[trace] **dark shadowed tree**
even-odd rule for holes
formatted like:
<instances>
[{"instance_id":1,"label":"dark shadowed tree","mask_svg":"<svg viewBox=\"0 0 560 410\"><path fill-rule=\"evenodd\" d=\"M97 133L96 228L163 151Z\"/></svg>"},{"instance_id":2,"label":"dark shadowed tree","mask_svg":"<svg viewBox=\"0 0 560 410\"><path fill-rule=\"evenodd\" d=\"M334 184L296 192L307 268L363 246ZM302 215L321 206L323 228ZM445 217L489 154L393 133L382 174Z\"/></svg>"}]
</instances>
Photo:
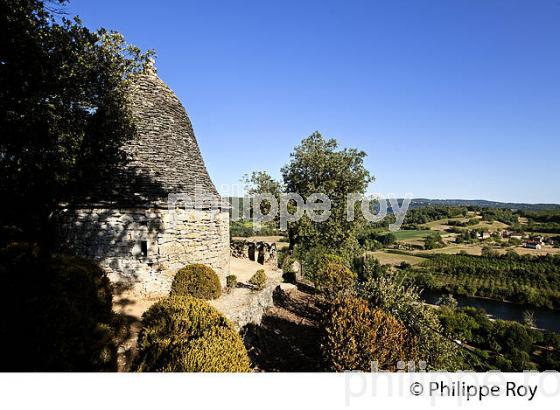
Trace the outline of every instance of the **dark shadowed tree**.
<instances>
[{"instance_id":1,"label":"dark shadowed tree","mask_svg":"<svg viewBox=\"0 0 560 410\"><path fill-rule=\"evenodd\" d=\"M143 70L150 53L142 53L138 48L128 45L119 33L102 30L93 32L83 26L78 18L68 19L60 11L67 1L61 0L47 3L37 0L0 0L0 196L4 202L0 222L1 226L14 225L22 228L33 238L44 237L50 216L61 202L68 201L92 178L106 178L108 170L127 161L119 147L134 134L134 125L126 103L126 87L129 76Z\"/></svg>"}]
</instances>

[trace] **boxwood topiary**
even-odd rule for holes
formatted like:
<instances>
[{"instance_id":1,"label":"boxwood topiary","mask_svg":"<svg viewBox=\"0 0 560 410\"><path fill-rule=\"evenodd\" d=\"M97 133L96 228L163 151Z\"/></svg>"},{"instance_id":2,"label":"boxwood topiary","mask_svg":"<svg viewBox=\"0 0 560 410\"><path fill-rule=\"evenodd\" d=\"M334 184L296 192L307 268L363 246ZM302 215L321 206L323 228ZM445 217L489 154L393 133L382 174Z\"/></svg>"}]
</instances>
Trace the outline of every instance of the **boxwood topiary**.
<instances>
[{"instance_id":1,"label":"boxwood topiary","mask_svg":"<svg viewBox=\"0 0 560 410\"><path fill-rule=\"evenodd\" d=\"M322 323L323 338L322 353L329 369L336 371L346 371L351 370L370 371L374 360L380 370L396 370L398 360L414 360L416 356L416 338L411 336L404 325L394 317L380 309L370 307L366 300L355 298L345 298L331 304L325 313Z\"/></svg>"},{"instance_id":2,"label":"boxwood topiary","mask_svg":"<svg viewBox=\"0 0 560 410\"><path fill-rule=\"evenodd\" d=\"M321 264L315 275L315 280L316 288L328 299L335 299L340 297L354 294L357 284L357 274L344 265L334 261L328 261L325 263Z\"/></svg>"},{"instance_id":3,"label":"boxwood topiary","mask_svg":"<svg viewBox=\"0 0 560 410\"><path fill-rule=\"evenodd\" d=\"M226 277L226 285L228 290L230 291L235 288L237 287L237 276L235 275L229 275L227 276Z\"/></svg>"},{"instance_id":4,"label":"boxwood topiary","mask_svg":"<svg viewBox=\"0 0 560 410\"><path fill-rule=\"evenodd\" d=\"M192 296L197 298L209 300L218 298L221 294L221 285L218 277L214 270L208 266L201 264L193 264L185 267L178 271L172 283L170 295L183 296Z\"/></svg>"},{"instance_id":5,"label":"boxwood topiary","mask_svg":"<svg viewBox=\"0 0 560 410\"><path fill-rule=\"evenodd\" d=\"M206 302L192 297L178 296L171 296L154 304L143 316L143 326L138 339L138 355L135 365L137 371L152 372L250 372L250 362L241 338L231 323L214 308Z\"/></svg>"},{"instance_id":6,"label":"boxwood topiary","mask_svg":"<svg viewBox=\"0 0 560 410\"><path fill-rule=\"evenodd\" d=\"M260 269L249 279L249 283L255 286L259 290L263 288L266 283L267 279L267 277L266 272L262 269Z\"/></svg>"}]
</instances>

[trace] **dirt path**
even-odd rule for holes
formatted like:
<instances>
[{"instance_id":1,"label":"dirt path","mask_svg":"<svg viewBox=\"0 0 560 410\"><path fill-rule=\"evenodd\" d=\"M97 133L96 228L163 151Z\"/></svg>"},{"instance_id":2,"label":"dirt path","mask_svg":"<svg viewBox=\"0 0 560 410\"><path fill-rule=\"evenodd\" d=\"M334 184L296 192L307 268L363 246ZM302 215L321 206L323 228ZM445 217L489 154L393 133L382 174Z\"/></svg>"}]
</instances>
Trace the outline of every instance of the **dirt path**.
<instances>
[{"instance_id":1,"label":"dirt path","mask_svg":"<svg viewBox=\"0 0 560 410\"><path fill-rule=\"evenodd\" d=\"M321 310L318 298L313 294L312 290L303 286L279 295L275 298L275 306L268 310L260 325L249 325L245 328L243 336L256 371L279 372L315 372L323 370L320 354L320 335L318 324Z\"/></svg>"},{"instance_id":2,"label":"dirt path","mask_svg":"<svg viewBox=\"0 0 560 410\"><path fill-rule=\"evenodd\" d=\"M117 331L117 338L116 342L118 347L117 355L118 369L119 372L126 372L130 370L136 351L136 346L138 335L141 329L141 319L143 314L148 308L160 299L154 298L149 299L143 298L139 298L126 292L115 294L113 301L113 310L115 314L115 318Z\"/></svg>"}]
</instances>

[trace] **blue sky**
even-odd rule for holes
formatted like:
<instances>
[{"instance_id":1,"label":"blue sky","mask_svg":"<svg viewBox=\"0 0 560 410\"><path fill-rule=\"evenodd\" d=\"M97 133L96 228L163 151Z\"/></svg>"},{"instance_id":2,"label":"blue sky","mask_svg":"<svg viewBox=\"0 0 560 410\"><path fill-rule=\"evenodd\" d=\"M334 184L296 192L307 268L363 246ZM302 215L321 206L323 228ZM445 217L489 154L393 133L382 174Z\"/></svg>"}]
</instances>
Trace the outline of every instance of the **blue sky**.
<instances>
[{"instance_id":1,"label":"blue sky","mask_svg":"<svg viewBox=\"0 0 560 410\"><path fill-rule=\"evenodd\" d=\"M238 183L243 174L265 169L277 177L295 145L315 130L338 139L342 146L356 147L368 152L367 167L377 177L369 191L398 194L411 193L416 197L480 199L522 202L560 202L560 30L560 0L523 0L245 1L140 1L72 0L67 9L70 14L78 14L89 28L104 27L121 31L132 44L156 50L159 76L175 91L187 109L210 174L217 186Z\"/></svg>"}]
</instances>

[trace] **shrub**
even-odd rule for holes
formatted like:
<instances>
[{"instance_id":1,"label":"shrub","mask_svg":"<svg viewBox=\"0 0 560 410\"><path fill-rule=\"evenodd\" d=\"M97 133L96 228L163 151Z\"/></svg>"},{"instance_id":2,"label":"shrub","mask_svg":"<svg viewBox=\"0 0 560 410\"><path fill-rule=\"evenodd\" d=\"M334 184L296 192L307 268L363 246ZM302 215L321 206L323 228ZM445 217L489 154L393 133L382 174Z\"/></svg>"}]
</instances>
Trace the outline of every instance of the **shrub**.
<instances>
[{"instance_id":1,"label":"shrub","mask_svg":"<svg viewBox=\"0 0 560 410\"><path fill-rule=\"evenodd\" d=\"M277 262L277 266L282 269L287 258L291 257L290 254L289 248L285 247L286 248L277 248L277 254L276 252Z\"/></svg>"},{"instance_id":2,"label":"shrub","mask_svg":"<svg viewBox=\"0 0 560 410\"><path fill-rule=\"evenodd\" d=\"M323 337L322 352L327 365L331 370L338 371L357 370L370 372L373 360L377 362L378 370L395 370L398 360L413 360L415 356L415 347L416 339L410 336L404 325L392 316L379 309L371 309L366 300L355 298L346 298L331 305L326 312L322 323Z\"/></svg>"},{"instance_id":3,"label":"shrub","mask_svg":"<svg viewBox=\"0 0 560 410\"><path fill-rule=\"evenodd\" d=\"M424 249L428 250L437 249L445 246L445 244L441 236L442 235L438 233L434 233L429 235L424 239Z\"/></svg>"},{"instance_id":4,"label":"shrub","mask_svg":"<svg viewBox=\"0 0 560 410\"><path fill-rule=\"evenodd\" d=\"M287 271L289 272L285 272L282 274L282 278L284 282L293 284L297 284L297 276L295 272Z\"/></svg>"},{"instance_id":5,"label":"shrub","mask_svg":"<svg viewBox=\"0 0 560 410\"><path fill-rule=\"evenodd\" d=\"M185 267L178 271L172 283L170 296L192 296L197 298L209 300L218 298L221 294L221 285L218 277L213 269L205 265L199 264L193 264Z\"/></svg>"},{"instance_id":6,"label":"shrub","mask_svg":"<svg viewBox=\"0 0 560 410\"><path fill-rule=\"evenodd\" d=\"M0 251L0 273L2 277L3 294L0 304L3 314L0 319L0 336L6 353L0 366L1 371L116 371L116 348L113 338L112 288L105 272L95 264L81 258L64 256L48 257L39 256L34 247L19 244L10 246Z\"/></svg>"},{"instance_id":7,"label":"shrub","mask_svg":"<svg viewBox=\"0 0 560 410\"><path fill-rule=\"evenodd\" d=\"M286 255L283 260L281 266L283 273L296 273L296 269L295 265L297 260L290 255Z\"/></svg>"},{"instance_id":8,"label":"shrub","mask_svg":"<svg viewBox=\"0 0 560 410\"><path fill-rule=\"evenodd\" d=\"M315 276L315 280L316 288L328 299L334 299L342 296L354 294L357 282L357 274L344 265L333 261L330 261L321 265Z\"/></svg>"},{"instance_id":9,"label":"shrub","mask_svg":"<svg viewBox=\"0 0 560 410\"><path fill-rule=\"evenodd\" d=\"M260 269L250 278L249 283L255 286L259 290L263 288L266 283L267 279L267 275L263 269Z\"/></svg>"},{"instance_id":10,"label":"shrub","mask_svg":"<svg viewBox=\"0 0 560 410\"><path fill-rule=\"evenodd\" d=\"M231 323L214 308L204 301L192 297L178 296L171 296L154 304L143 316L143 326L138 339L138 356L134 366L137 371L146 372L246 372L250 371L250 362L241 338Z\"/></svg>"},{"instance_id":11,"label":"shrub","mask_svg":"<svg viewBox=\"0 0 560 410\"><path fill-rule=\"evenodd\" d=\"M404 324L409 332L418 338L419 356L426 361L429 370L449 371L458 369L461 365L461 359L458 354L458 348L453 342L441 336L444 332L435 309L423 303L418 290L412 286L405 286L402 281L391 275L386 275L376 278L369 278L360 289L360 295L367 300L372 306L376 306L395 317Z\"/></svg>"},{"instance_id":12,"label":"shrub","mask_svg":"<svg viewBox=\"0 0 560 410\"><path fill-rule=\"evenodd\" d=\"M367 253L361 257L356 258L353 265L356 272L358 272L358 279L361 281L365 281L370 278L376 278L384 275L387 273L388 269L387 265L381 265L378 259L372 255Z\"/></svg>"},{"instance_id":13,"label":"shrub","mask_svg":"<svg viewBox=\"0 0 560 410\"><path fill-rule=\"evenodd\" d=\"M227 288L231 291L233 289L237 287L237 279L236 275L229 275L227 276L226 277L226 284Z\"/></svg>"},{"instance_id":14,"label":"shrub","mask_svg":"<svg viewBox=\"0 0 560 410\"><path fill-rule=\"evenodd\" d=\"M303 264L305 275L308 278L318 287L321 279L321 275L325 268L328 263L332 262L337 263L341 265L346 265L346 261L340 256L325 252L321 249L317 249L307 253L303 262Z\"/></svg>"},{"instance_id":15,"label":"shrub","mask_svg":"<svg viewBox=\"0 0 560 410\"><path fill-rule=\"evenodd\" d=\"M282 277L285 282L296 284L297 280L297 270L295 264L297 263L296 259L289 255L284 258L282 265L282 269L283 273Z\"/></svg>"}]
</instances>

